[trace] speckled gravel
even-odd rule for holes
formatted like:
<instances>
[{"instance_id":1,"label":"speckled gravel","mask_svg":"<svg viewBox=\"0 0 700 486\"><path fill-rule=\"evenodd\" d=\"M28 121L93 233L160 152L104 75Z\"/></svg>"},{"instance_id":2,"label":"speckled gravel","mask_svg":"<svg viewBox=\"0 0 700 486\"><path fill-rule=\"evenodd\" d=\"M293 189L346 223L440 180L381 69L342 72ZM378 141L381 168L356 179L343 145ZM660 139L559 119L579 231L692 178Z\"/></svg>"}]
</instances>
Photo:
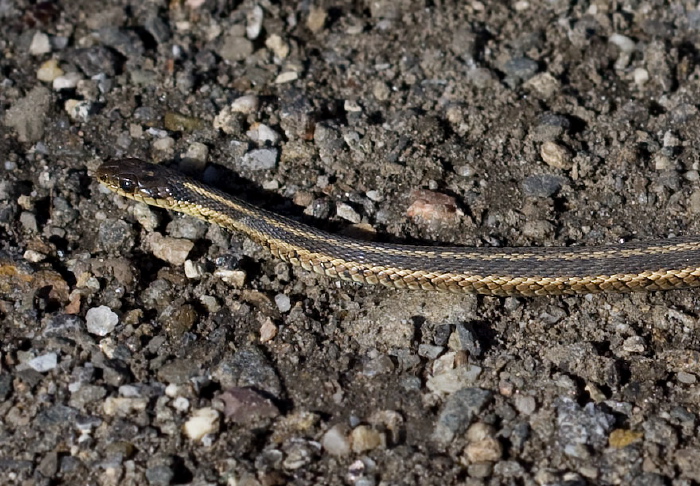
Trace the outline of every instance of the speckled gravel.
<instances>
[{"instance_id":1,"label":"speckled gravel","mask_svg":"<svg viewBox=\"0 0 700 486\"><path fill-rule=\"evenodd\" d=\"M690 3L526 1L508 2L222 2L195 0L176 2L37 2L0 0L0 475L2 484L191 485L438 485L575 484L690 485L700 482L699 396L700 348L698 292L521 299L396 292L333 282L272 259L252 241L191 218L129 202L99 187L90 176L105 158L137 157L167 164L251 202L335 232L385 241L479 245L586 245L700 232L699 66L694 47L700 40L700 11Z\"/></svg>"}]
</instances>

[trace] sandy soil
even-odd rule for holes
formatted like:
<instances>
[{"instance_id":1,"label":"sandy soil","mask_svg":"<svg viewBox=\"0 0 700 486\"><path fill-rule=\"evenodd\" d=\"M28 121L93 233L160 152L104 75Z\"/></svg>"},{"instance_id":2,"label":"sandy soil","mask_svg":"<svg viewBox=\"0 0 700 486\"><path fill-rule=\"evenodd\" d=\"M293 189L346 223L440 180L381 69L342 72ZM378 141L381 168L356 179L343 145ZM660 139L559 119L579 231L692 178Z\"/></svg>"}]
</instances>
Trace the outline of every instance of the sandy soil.
<instances>
[{"instance_id":1,"label":"sandy soil","mask_svg":"<svg viewBox=\"0 0 700 486\"><path fill-rule=\"evenodd\" d=\"M700 481L698 426L700 357L698 291L573 297L501 298L393 291L338 283L277 262L249 240L195 220L128 202L100 188L90 175L102 160L130 156L171 165L270 209L337 232L372 231L379 240L490 246L592 245L700 233L700 164L698 131L700 12L687 3L530 1L500 2L339 1L331 3L201 0L161 2L43 2L0 0L0 437L0 470L5 484L195 485L374 484L573 484L689 485Z\"/></svg>"}]
</instances>

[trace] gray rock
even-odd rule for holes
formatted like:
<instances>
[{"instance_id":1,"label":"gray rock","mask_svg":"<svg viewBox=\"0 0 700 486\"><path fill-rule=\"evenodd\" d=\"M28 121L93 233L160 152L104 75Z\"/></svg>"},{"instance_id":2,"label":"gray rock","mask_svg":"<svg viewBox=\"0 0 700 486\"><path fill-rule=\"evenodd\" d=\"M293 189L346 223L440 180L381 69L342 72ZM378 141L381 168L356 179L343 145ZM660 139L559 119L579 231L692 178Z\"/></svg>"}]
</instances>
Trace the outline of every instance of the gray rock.
<instances>
[{"instance_id":1,"label":"gray rock","mask_svg":"<svg viewBox=\"0 0 700 486\"><path fill-rule=\"evenodd\" d=\"M457 323L455 330L461 350L466 350L472 355L477 357L482 355L483 349L472 329L472 324Z\"/></svg>"},{"instance_id":2,"label":"gray rock","mask_svg":"<svg viewBox=\"0 0 700 486\"><path fill-rule=\"evenodd\" d=\"M232 63L245 60L247 58L253 53L253 45L251 41L246 38L233 35L228 35L224 40L223 44L219 50L219 55L225 60Z\"/></svg>"},{"instance_id":3,"label":"gray rock","mask_svg":"<svg viewBox=\"0 0 700 486\"><path fill-rule=\"evenodd\" d=\"M64 314L59 314L50 320L46 325L43 331L43 335L46 337L67 337L74 336L75 334L80 332L84 325L83 321L79 316Z\"/></svg>"},{"instance_id":4,"label":"gray rock","mask_svg":"<svg viewBox=\"0 0 700 486\"><path fill-rule=\"evenodd\" d=\"M78 49L73 52L71 58L73 62L77 65L86 76L91 77L101 74L111 77L116 74L116 67L117 61L115 55L108 49L102 46L89 47L91 48Z\"/></svg>"},{"instance_id":5,"label":"gray rock","mask_svg":"<svg viewBox=\"0 0 700 486\"><path fill-rule=\"evenodd\" d=\"M190 379L200 374L200 369L197 363L190 359L176 359L171 362L162 366L157 372L157 376L160 382L180 385L188 383Z\"/></svg>"},{"instance_id":6,"label":"gray rock","mask_svg":"<svg viewBox=\"0 0 700 486\"><path fill-rule=\"evenodd\" d=\"M162 465L151 467L146 470L146 478L150 486L166 486L170 485L175 475L173 470L170 466Z\"/></svg>"},{"instance_id":7,"label":"gray rock","mask_svg":"<svg viewBox=\"0 0 700 486\"><path fill-rule=\"evenodd\" d=\"M524 195L528 197L550 197L557 193L567 181L565 177L548 174L544 174L540 175L532 175L528 177L523 181L522 186Z\"/></svg>"},{"instance_id":8,"label":"gray rock","mask_svg":"<svg viewBox=\"0 0 700 486\"><path fill-rule=\"evenodd\" d=\"M267 170L274 169L277 163L278 155L278 150L274 148L265 148L263 149L256 149L249 152L244 155L241 162L242 166L251 170Z\"/></svg>"},{"instance_id":9,"label":"gray rock","mask_svg":"<svg viewBox=\"0 0 700 486\"><path fill-rule=\"evenodd\" d=\"M159 44L165 43L170 39L171 35L170 27L168 25L163 19L163 18L157 15L150 15L146 20L144 24L144 28L148 31Z\"/></svg>"},{"instance_id":10,"label":"gray rock","mask_svg":"<svg viewBox=\"0 0 700 486\"><path fill-rule=\"evenodd\" d=\"M505 63L503 68L507 76L522 80L527 80L536 74L538 70L538 65L536 61L526 57L515 57L517 58L512 58Z\"/></svg>"},{"instance_id":11,"label":"gray rock","mask_svg":"<svg viewBox=\"0 0 700 486\"><path fill-rule=\"evenodd\" d=\"M36 86L23 98L17 100L5 114L5 124L9 127L14 128L17 132L18 138L20 142L35 142L41 139L44 134L44 122L48 114L51 98L50 91L42 86Z\"/></svg>"},{"instance_id":12,"label":"gray rock","mask_svg":"<svg viewBox=\"0 0 700 486\"><path fill-rule=\"evenodd\" d=\"M42 373L49 371L56 368L58 361L58 357L55 352L51 352L34 358L28 361L26 364L36 371Z\"/></svg>"},{"instance_id":13,"label":"gray rock","mask_svg":"<svg viewBox=\"0 0 700 486\"><path fill-rule=\"evenodd\" d=\"M445 402L439 415L438 420L432 435L432 439L440 445L445 446L449 444L454 438L458 434L464 433L473 420L476 414L482 410L489 402L492 396L492 392L479 388L464 388L450 395Z\"/></svg>"},{"instance_id":14,"label":"gray rock","mask_svg":"<svg viewBox=\"0 0 700 486\"><path fill-rule=\"evenodd\" d=\"M129 58L133 58L140 57L144 51L144 47L142 42L136 32L115 27L110 26L99 29L99 36L103 43L108 46L113 48L123 55Z\"/></svg>"},{"instance_id":15,"label":"gray rock","mask_svg":"<svg viewBox=\"0 0 700 486\"><path fill-rule=\"evenodd\" d=\"M262 352L258 348L250 347L239 350L230 358L219 363L212 372L212 376L221 384L222 388L250 387L266 391L275 397L281 393L281 385L276 372Z\"/></svg>"},{"instance_id":16,"label":"gray rock","mask_svg":"<svg viewBox=\"0 0 700 486\"><path fill-rule=\"evenodd\" d=\"M132 247L135 240L135 233L133 227L123 220L117 219L104 221L100 226L98 232L98 240L101 246L106 250L117 250Z\"/></svg>"},{"instance_id":17,"label":"gray rock","mask_svg":"<svg viewBox=\"0 0 700 486\"><path fill-rule=\"evenodd\" d=\"M583 408L570 398L565 397L557 400L557 421L559 441L565 454L569 456L584 459L588 457L588 447L599 449L605 447L608 441L608 436L615 422L614 417L606 413L595 403L588 403Z\"/></svg>"}]
</instances>

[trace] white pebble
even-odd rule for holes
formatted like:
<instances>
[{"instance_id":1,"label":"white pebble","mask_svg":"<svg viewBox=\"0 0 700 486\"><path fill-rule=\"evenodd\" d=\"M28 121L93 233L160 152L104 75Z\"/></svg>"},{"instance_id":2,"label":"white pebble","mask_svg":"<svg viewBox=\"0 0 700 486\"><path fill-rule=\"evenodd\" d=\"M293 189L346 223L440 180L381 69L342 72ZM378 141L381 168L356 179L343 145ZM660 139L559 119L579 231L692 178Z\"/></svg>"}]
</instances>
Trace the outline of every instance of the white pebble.
<instances>
[{"instance_id":1,"label":"white pebble","mask_svg":"<svg viewBox=\"0 0 700 486\"><path fill-rule=\"evenodd\" d=\"M622 52L627 53L631 53L635 48L635 42L630 38L626 36L619 34L614 34L609 37L609 42L617 46Z\"/></svg>"},{"instance_id":2,"label":"white pebble","mask_svg":"<svg viewBox=\"0 0 700 486\"><path fill-rule=\"evenodd\" d=\"M46 257L46 255L42 253L38 252L34 250L28 250L24 252L23 257L26 260L33 263L37 263L43 261Z\"/></svg>"},{"instance_id":3,"label":"white pebble","mask_svg":"<svg viewBox=\"0 0 700 486\"><path fill-rule=\"evenodd\" d=\"M206 407L194 411L191 417L183 426L183 430L188 437L192 440L199 441L207 435L218 431L219 421L219 412L210 407Z\"/></svg>"},{"instance_id":4,"label":"white pebble","mask_svg":"<svg viewBox=\"0 0 700 486\"><path fill-rule=\"evenodd\" d=\"M282 294L277 294L274 298L276 304L280 312L287 313L291 308L291 302L289 296Z\"/></svg>"},{"instance_id":5,"label":"white pebble","mask_svg":"<svg viewBox=\"0 0 700 486\"><path fill-rule=\"evenodd\" d=\"M177 397L172 403L173 408L180 412L185 412L189 409L190 405L190 403L188 399L184 397Z\"/></svg>"},{"instance_id":6,"label":"white pebble","mask_svg":"<svg viewBox=\"0 0 700 486\"><path fill-rule=\"evenodd\" d=\"M231 103L230 108L232 112L248 114L255 112L258 108L259 104L259 97L252 95L245 95L238 98Z\"/></svg>"},{"instance_id":7,"label":"white pebble","mask_svg":"<svg viewBox=\"0 0 700 486\"><path fill-rule=\"evenodd\" d=\"M52 352L47 354L36 357L27 362L27 365L36 371L41 373L49 371L57 367L57 354Z\"/></svg>"},{"instance_id":8,"label":"white pebble","mask_svg":"<svg viewBox=\"0 0 700 486\"><path fill-rule=\"evenodd\" d=\"M650 78L649 73L646 69L642 68L636 68L633 72L633 77L635 84L640 85L642 85L646 83L649 79Z\"/></svg>"},{"instance_id":9,"label":"white pebble","mask_svg":"<svg viewBox=\"0 0 700 486\"><path fill-rule=\"evenodd\" d=\"M361 222L361 217L350 205L343 203L337 203L336 208L336 212L337 216L344 219L356 224Z\"/></svg>"},{"instance_id":10,"label":"white pebble","mask_svg":"<svg viewBox=\"0 0 700 486\"><path fill-rule=\"evenodd\" d=\"M351 450L350 443L348 439L347 428L340 424L332 427L324 434L321 440L321 443L326 452L334 456L346 456L350 454Z\"/></svg>"},{"instance_id":11,"label":"white pebble","mask_svg":"<svg viewBox=\"0 0 700 486\"><path fill-rule=\"evenodd\" d=\"M37 31L34 35L30 44L29 49L30 54L37 56L43 55L51 52L51 48L49 36L43 32Z\"/></svg>"},{"instance_id":12,"label":"white pebble","mask_svg":"<svg viewBox=\"0 0 700 486\"><path fill-rule=\"evenodd\" d=\"M195 262L191 260L186 260L184 264L184 271L187 278L192 279L200 279L203 273L203 269L202 266Z\"/></svg>"},{"instance_id":13,"label":"white pebble","mask_svg":"<svg viewBox=\"0 0 700 486\"><path fill-rule=\"evenodd\" d=\"M250 130L246 134L251 140L263 144L269 142L273 145L277 144L280 138L279 134L271 128L264 124L260 123L252 126Z\"/></svg>"},{"instance_id":14,"label":"white pebble","mask_svg":"<svg viewBox=\"0 0 700 486\"><path fill-rule=\"evenodd\" d=\"M114 330L119 320L118 315L112 311L109 307L103 305L89 309L86 314L86 324L88 332L100 336L105 336Z\"/></svg>"},{"instance_id":15,"label":"white pebble","mask_svg":"<svg viewBox=\"0 0 700 486\"><path fill-rule=\"evenodd\" d=\"M65 89L73 89L77 87L79 81L83 79L82 75L77 72L71 72L55 78L52 84L54 91L59 91Z\"/></svg>"},{"instance_id":16,"label":"white pebble","mask_svg":"<svg viewBox=\"0 0 700 486\"><path fill-rule=\"evenodd\" d=\"M237 288L241 288L244 284L247 276L246 272L242 270L237 270L221 269L222 268L215 270L214 275L219 278L226 283L232 286Z\"/></svg>"},{"instance_id":17,"label":"white pebble","mask_svg":"<svg viewBox=\"0 0 700 486\"><path fill-rule=\"evenodd\" d=\"M254 40L258 38L260 34L262 27L264 14L263 10L259 5L255 5L252 10L248 12L247 18L246 35L250 40Z\"/></svg>"},{"instance_id":18,"label":"white pebble","mask_svg":"<svg viewBox=\"0 0 700 486\"><path fill-rule=\"evenodd\" d=\"M165 137L155 140L153 143L153 147L156 151L165 152L170 152L174 149L175 141L172 137Z\"/></svg>"},{"instance_id":19,"label":"white pebble","mask_svg":"<svg viewBox=\"0 0 700 486\"><path fill-rule=\"evenodd\" d=\"M281 84L293 81L297 79L298 79L298 73L293 71L290 71L279 74L274 81L275 84Z\"/></svg>"},{"instance_id":20,"label":"white pebble","mask_svg":"<svg viewBox=\"0 0 700 486\"><path fill-rule=\"evenodd\" d=\"M362 107L354 100L345 100L344 104L344 108L346 112L360 112L362 111Z\"/></svg>"}]
</instances>

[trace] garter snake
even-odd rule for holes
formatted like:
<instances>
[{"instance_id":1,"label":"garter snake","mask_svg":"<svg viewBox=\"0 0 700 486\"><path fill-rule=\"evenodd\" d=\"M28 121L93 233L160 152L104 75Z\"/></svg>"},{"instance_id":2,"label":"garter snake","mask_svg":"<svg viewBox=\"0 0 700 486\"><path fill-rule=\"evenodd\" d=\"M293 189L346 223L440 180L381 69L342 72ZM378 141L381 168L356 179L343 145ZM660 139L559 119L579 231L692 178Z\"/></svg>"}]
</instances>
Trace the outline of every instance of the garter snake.
<instances>
[{"instance_id":1,"label":"garter snake","mask_svg":"<svg viewBox=\"0 0 700 486\"><path fill-rule=\"evenodd\" d=\"M185 213L234 231L243 233L269 250L274 256L315 273L350 281L399 288L520 296L664 290L700 286L700 236L630 243L614 246L572 247L518 247L514 248L418 246L361 241L325 232L255 206L162 166L150 164L137 159L122 159L104 163L96 172L97 179L108 188L121 195L147 204Z\"/></svg>"}]
</instances>

